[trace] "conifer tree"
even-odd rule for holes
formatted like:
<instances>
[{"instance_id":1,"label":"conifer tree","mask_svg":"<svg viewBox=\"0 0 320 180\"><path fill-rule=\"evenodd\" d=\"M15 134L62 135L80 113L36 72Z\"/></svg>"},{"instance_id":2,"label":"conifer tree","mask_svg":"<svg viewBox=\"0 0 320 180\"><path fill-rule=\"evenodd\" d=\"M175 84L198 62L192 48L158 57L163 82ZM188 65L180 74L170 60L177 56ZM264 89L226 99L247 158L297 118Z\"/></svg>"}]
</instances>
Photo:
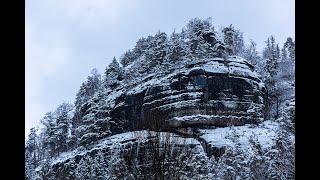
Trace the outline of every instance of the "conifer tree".
<instances>
[{"instance_id":1,"label":"conifer tree","mask_svg":"<svg viewBox=\"0 0 320 180\"><path fill-rule=\"evenodd\" d=\"M223 36L224 42L226 46L226 49L229 55L233 55L242 56L245 48L243 37L243 33L238 30L235 29L232 25L232 23L229 27L225 27L222 31L223 32Z\"/></svg>"},{"instance_id":2,"label":"conifer tree","mask_svg":"<svg viewBox=\"0 0 320 180\"><path fill-rule=\"evenodd\" d=\"M276 84L278 80L278 76L279 68L278 64L280 60L280 50L278 44L276 44L274 36L272 36L267 39L266 43L266 47L263 52L263 58L264 58L266 62L265 69L266 73L265 82L267 90L267 104L266 106L267 116L268 118L270 114L276 118L280 117L279 116L279 102L280 104L279 97L279 92L277 87Z\"/></svg>"},{"instance_id":3,"label":"conifer tree","mask_svg":"<svg viewBox=\"0 0 320 180\"><path fill-rule=\"evenodd\" d=\"M69 143L71 136L71 118L72 116L71 111L73 110L73 106L71 104L65 103L60 104L54 113L56 120L56 126L57 124L56 131L57 140L58 148L57 146L58 153L68 151L70 147L69 148Z\"/></svg>"},{"instance_id":4,"label":"conifer tree","mask_svg":"<svg viewBox=\"0 0 320 180\"><path fill-rule=\"evenodd\" d=\"M124 73L122 67L120 67L120 66L115 57L114 57L112 61L106 69L105 72L105 77L104 84L105 82L105 87L108 88L114 89L120 85L120 81L123 80L124 77L123 76Z\"/></svg>"},{"instance_id":5,"label":"conifer tree","mask_svg":"<svg viewBox=\"0 0 320 180\"><path fill-rule=\"evenodd\" d=\"M45 153L45 157L47 158L54 157L56 154L57 141L56 132L56 120L53 113L51 112L49 112L45 114L45 115L41 120L41 122L44 127L44 137L45 141L43 144L46 150Z\"/></svg>"},{"instance_id":6,"label":"conifer tree","mask_svg":"<svg viewBox=\"0 0 320 180\"><path fill-rule=\"evenodd\" d=\"M38 137L36 132L36 128L31 128L30 130L30 134L28 135L28 139L26 143L26 150L30 156L30 160L33 166L37 166L38 162L38 152L39 154L38 149Z\"/></svg>"},{"instance_id":7,"label":"conifer tree","mask_svg":"<svg viewBox=\"0 0 320 180\"><path fill-rule=\"evenodd\" d=\"M199 59L208 58L216 56L217 52L214 50L214 46L217 42L215 35L214 28L211 23L211 19L203 20L196 18L191 20L190 20L188 24L187 25L186 32L188 41L187 41L190 51L188 55L189 58L195 57Z\"/></svg>"},{"instance_id":8,"label":"conifer tree","mask_svg":"<svg viewBox=\"0 0 320 180\"><path fill-rule=\"evenodd\" d=\"M132 63L133 62L134 62L137 57L135 55L131 50L129 50L125 52L120 58L120 62L123 67L125 67Z\"/></svg>"}]
</instances>

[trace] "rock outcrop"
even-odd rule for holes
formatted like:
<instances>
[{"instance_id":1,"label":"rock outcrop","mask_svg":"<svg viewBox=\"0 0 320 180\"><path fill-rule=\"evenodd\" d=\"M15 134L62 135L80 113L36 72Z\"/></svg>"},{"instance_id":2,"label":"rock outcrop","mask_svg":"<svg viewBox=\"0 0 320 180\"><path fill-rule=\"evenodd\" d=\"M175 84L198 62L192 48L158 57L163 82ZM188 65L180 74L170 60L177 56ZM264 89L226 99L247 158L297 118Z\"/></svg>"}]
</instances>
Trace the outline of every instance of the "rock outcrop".
<instances>
[{"instance_id":1,"label":"rock outcrop","mask_svg":"<svg viewBox=\"0 0 320 180\"><path fill-rule=\"evenodd\" d=\"M241 125L261 122L263 119L264 96L265 90L263 84L254 71L253 66L243 59L239 57L231 57L227 59L218 58L205 60L196 64L190 64L186 67L174 71L166 75L157 77L157 74L146 78L145 81L138 85L125 91L115 99L115 108L111 110L110 115L116 122L123 122L126 126L121 130L116 127L112 131L118 133L122 131L147 129L166 130L179 127L211 126L224 127L234 125Z\"/></svg>"},{"instance_id":2,"label":"rock outcrop","mask_svg":"<svg viewBox=\"0 0 320 180\"><path fill-rule=\"evenodd\" d=\"M210 172L214 171L214 163L229 150L235 151L238 148L245 152L248 159L255 157L255 149L257 145L261 147L261 151L266 151L275 145L277 136L278 124L270 121L266 121L258 125L253 126L249 125L211 129L199 129L199 134L198 138L192 138L180 135L176 133L147 131L136 131L118 134L108 137L85 149L81 148L71 152L65 153L52 162L50 173L45 177L49 179L79 179L78 176L82 176L87 173L89 178L92 171L103 171L103 179L149 179L156 176L159 177L158 173L162 173L164 179L192 179L210 179Z\"/></svg>"},{"instance_id":3,"label":"rock outcrop","mask_svg":"<svg viewBox=\"0 0 320 180\"><path fill-rule=\"evenodd\" d=\"M268 126L260 122L264 120L263 112L265 89L263 84L254 70L252 65L242 58L232 56L227 59L220 58L208 59L177 69L165 74L153 74L143 79L137 84L126 87L122 86L110 93L106 99L110 109L107 115L115 125L111 125L112 135L86 146L64 154L52 163L52 169L48 176L54 179L76 179L77 173L81 173L81 163L89 163L90 159L95 159L99 155L101 162L97 164L103 165L108 176L103 179L114 178L141 179L151 177L158 173L159 168L165 172L162 176L166 179L173 179L177 177L194 178L202 178L209 174L211 159L221 157L228 147L235 147L235 138L239 138L241 133L249 133L246 140L252 135L261 140L261 146L272 146L274 142L264 140L273 137L276 125ZM194 167L193 171L188 170L191 163ZM169 169L174 167L179 169ZM249 144L248 149L252 148Z\"/></svg>"}]
</instances>

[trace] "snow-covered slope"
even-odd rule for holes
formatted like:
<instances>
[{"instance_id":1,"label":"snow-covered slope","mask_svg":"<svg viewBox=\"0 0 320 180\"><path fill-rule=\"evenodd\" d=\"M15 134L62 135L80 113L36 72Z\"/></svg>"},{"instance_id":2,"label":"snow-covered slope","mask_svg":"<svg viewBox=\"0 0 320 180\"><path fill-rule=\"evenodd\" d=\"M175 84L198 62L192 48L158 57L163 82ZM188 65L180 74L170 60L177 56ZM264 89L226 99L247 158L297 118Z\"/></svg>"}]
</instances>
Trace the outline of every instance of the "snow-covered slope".
<instances>
[{"instance_id":1,"label":"snow-covered slope","mask_svg":"<svg viewBox=\"0 0 320 180\"><path fill-rule=\"evenodd\" d=\"M90 162L99 161L103 162L103 166L109 174L105 174L104 178L125 178L130 177L130 173L135 175L138 179L144 176L151 177L155 170L151 165L155 160L154 158L159 157L164 169L170 165L171 168L178 168L174 171L180 170L174 174L168 170L167 178L184 175L186 179L201 178L212 178L212 168L219 158L224 158L226 151L238 152L237 151L245 152L245 156L248 161L256 156L256 146L261 146L261 153L265 154L271 151L276 145L280 124L272 121L265 121L258 125L247 125L235 127L230 127L207 129L199 129L198 134L189 135L177 133L146 131L137 131L122 133L105 138L86 148L79 148L71 152L65 153L51 162L52 167L50 177L54 179L75 179L82 176L85 171L86 166L90 166L92 171L96 171L102 167L95 164L89 164ZM126 169L130 163L135 163L131 169ZM182 168L186 166L194 168L193 170Z\"/></svg>"}]
</instances>

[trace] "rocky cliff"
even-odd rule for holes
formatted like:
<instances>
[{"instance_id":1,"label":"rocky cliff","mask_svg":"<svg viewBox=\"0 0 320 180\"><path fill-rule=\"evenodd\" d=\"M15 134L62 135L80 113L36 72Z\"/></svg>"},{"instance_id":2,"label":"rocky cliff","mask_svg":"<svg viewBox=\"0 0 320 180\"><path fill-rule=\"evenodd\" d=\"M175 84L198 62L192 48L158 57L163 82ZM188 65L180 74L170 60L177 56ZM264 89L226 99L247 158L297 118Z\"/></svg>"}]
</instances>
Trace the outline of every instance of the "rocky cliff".
<instances>
[{"instance_id":1,"label":"rocky cliff","mask_svg":"<svg viewBox=\"0 0 320 180\"><path fill-rule=\"evenodd\" d=\"M168 130L172 128L184 127L194 127L209 126L224 127L234 125L242 125L250 123L257 123L263 121L263 100L265 91L264 85L253 70L253 66L243 59L239 57L231 57L227 59L217 58L204 60L196 64L190 64L186 67L174 70L170 73L165 74L153 74L147 77L138 84L130 88L122 87L111 93L108 104L112 104L110 115L114 122L122 122L124 125L121 130L114 126L112 132L118 133L130 130L135 130L155 128L163 130Z\"/></svg>"},{"instance_id":2,"label":"rocky cliff","mask_svg":"<svg viewBox=\"0 0 320 180\"><path fill-rule=\"evenodd\" d=\"M265 151L276 145L276 138L279 124L268 121L264 122L263 110L264 106L265 87L254 70L252 65L242 58L233 56L227 59L219 58L205 59L178 69L168 70L168 73L154 73L137 83L119 87L105 96L105 100L109 110L105 116L117 125L110 125L112 134L104 138L82 146L71 152L64 153L48 165L50 170L44 177L56 179L78 179L86 174L91 179L148 179L155 177L162 179L194 179L213 178L213 172L220 168L215 163L224 158L231 157L230 153L246 152L248 159L255 157L256 151ZM95 175L100 173L100 177L91 177L93 170ZM88 106L83 106L83 112L87 112Z\"/></svg>"}]
</instances>

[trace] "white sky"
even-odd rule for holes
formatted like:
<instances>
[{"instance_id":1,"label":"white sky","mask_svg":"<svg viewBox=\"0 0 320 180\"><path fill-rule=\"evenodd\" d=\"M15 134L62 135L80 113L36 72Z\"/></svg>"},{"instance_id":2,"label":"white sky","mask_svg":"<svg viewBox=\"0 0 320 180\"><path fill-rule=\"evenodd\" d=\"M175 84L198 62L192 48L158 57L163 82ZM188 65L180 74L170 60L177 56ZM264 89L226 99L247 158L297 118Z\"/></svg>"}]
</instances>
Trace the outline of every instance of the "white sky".
<instances>
[{"instance_id":1,"label":"white sky","mask_svg":"<svg viewBox=\"0 0 320 180\"><path fill-rule=\"evenodd\" d=\"M91 69L95 67L102 73L107 65L111 61L113 56L117 58L127 50L133 47L138 38L153 35L159 30L170 34L175 28L178 32L192 18L196 17L203 18L212 17L216 29L232 24L243 32L246 40L252 39L257 42L259 50L264 46L264 42L269 35L274 35L277 41L282 44L288 36L295 37L295 7L294 0L192 0L82 0L26 0L25 36L26 62L25 116L26 135L30 128L36 126L45 113L54 110L62 101L74 103L75 95L81 84L89 74Z\"/></svg>"}]
</instances>

